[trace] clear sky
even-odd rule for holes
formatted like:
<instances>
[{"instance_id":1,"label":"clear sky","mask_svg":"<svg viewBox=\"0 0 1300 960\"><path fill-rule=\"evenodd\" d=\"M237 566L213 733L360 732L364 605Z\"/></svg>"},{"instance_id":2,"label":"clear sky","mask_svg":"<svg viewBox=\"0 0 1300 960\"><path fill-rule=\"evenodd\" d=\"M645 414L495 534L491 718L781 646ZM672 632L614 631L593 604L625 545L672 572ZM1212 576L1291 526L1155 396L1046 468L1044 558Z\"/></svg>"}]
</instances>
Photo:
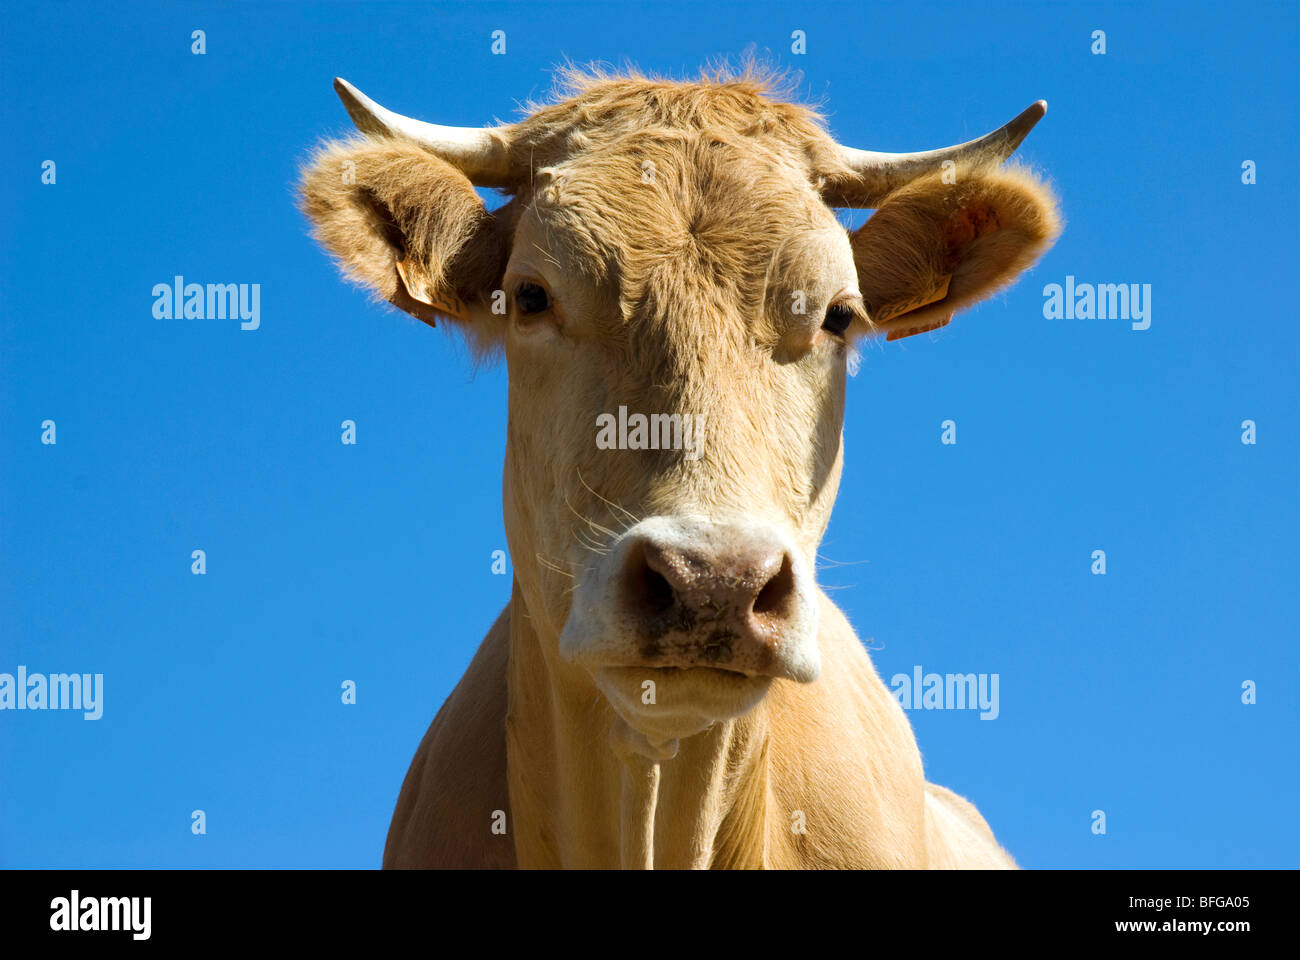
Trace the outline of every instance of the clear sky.
<instances>
[{"instance_id":1,"label":"clear sky","mask_svg":"<svg viewBox=\"0 0 1300 960\"><path fill-rule=\"evenodd\" d=\"M0 866L377 866L398 788L419 738L508 596L509 577L491 574L491 552L505 547L499 495L506 400L503 367L474 370L457 338L367 301L308 239L290 184L314 141L351 129L330 80L341 74L386 106L436 122L474 125L516 118L517 103L546 94L555 63L601 60L677 75L750 47L795 70L843 143L883 150L926 149L983 134L1042 97L1051 107L1020 153L1054 180L1069 224L1057 245L1018 285L934 334L868 346L849 390L844 481L822 554L843 564L822 571L886 678L914 670L998 675L998 718L958 710L911 712L929 778L970 797L1023 866L1297 866L1298 721L1297 274L1297 4L772 4L714 2L683 4L46 4L7 17L0 39L0 511L0 671L103 673L103 714L0 710ZM244 332L237 320L155 319L151 288L180 274L188 281L260 284L260 328ZM1151 284L1149 330L1120 319L1045 319L1044 286L1076 282ZM357 422L357 445L340 444L342 420ZM957 445L939 443L943 420L957 422ZM206 811L207 835L191 834L194 809ZM341 704L342 681L356 682L357 704ZM191 574L193 550L206 551L206 575ZM193 30L206 31L206 54L191 54ZM505 30L506 54L491 54L492 31ZM1093 550L1105 550L1106 575L1093 575ZM1241 443L1245 419L1256 422L1257 443ZM791 52L793 31L806 32L806 54Z\"/></svg>"}]
</instances>

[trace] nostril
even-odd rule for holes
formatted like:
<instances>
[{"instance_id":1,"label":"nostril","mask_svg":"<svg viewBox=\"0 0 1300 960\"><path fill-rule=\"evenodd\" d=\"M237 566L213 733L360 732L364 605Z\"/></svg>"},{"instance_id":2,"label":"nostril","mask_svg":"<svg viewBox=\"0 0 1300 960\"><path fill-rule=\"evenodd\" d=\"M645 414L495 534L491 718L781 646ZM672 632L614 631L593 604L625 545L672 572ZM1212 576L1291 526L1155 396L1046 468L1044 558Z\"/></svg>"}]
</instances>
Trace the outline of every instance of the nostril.
<instances>
[{"instance_id":1,"label":"nostril","mask_svg":"<svg viewBox=\"0 0 1300 960\"><path fill-rule=\"evenodd\" d=\"M638 592L646 609L655 613L662 612L671 607L674 601L674 593L669 583L663 576L647 567L643 572L642 581Z\"/></svg>"},{"instance_id":2,"label":"nostril","mask_svg":"<svg viewBox=\"0 0 1300 960\"><path fill-rule=\"evenodd\" d=\"M788 608L795 591L795 580L791 560L788 554L783 556L781 567L775 576L764 586L755 599L752 609L756 615L786 616L789 612Z\"/></svg>"},{"instance_id":3,"label":"nostril","mask_svg":"<svg viewBox=\"0 0 1300 960\"><path fill-rule=\"evenodd\" d=\"M663 614L673 606L675 598L674 590L666 578L649 565L643 545L637 545L629 555L624 570L624 583L627 598L634 607L645 615Z\"/></svg>"}]
</instances>

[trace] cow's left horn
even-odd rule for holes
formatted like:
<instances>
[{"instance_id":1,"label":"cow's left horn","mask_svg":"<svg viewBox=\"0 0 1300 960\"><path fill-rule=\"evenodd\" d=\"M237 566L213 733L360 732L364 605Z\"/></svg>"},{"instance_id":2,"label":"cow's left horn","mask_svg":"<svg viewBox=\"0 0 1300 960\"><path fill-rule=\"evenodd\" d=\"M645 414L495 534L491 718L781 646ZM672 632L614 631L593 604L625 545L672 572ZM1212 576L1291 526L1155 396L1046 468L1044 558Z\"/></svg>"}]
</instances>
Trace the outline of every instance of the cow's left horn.
<instances>
[{"instance_id":1,"label":"cow's left horn","mask_svg":"<svg viewBox=\"0 0 1300 960\"><path fill-rule=\"evenodd\" d=\"M393 112L376 103L351 84L340 78L335 78L334 87L357 128L364 133L398 137L417 143L458 169L475 185L489 187L511 186L512 181L507 126L484 128L442 126L413 119Z\"/></svg>"},{"instance_id":2,"label":"cow's left horn","mask_svg":"<svg viewBox=\"0 0 1300 960\"><path fill-rule=\"evenodd\" d=\"M931 151L911 153L881 153L840 146L841 159L856 175L853 179L833 178L826 198L840 205L856 207L872 207L894 190L925 174L940 169L944 161L983 161L999 163L1011 155L1046 111L1047 101L1038 100L1001 128L972 141Z\"/></svg>"}]
</instances>

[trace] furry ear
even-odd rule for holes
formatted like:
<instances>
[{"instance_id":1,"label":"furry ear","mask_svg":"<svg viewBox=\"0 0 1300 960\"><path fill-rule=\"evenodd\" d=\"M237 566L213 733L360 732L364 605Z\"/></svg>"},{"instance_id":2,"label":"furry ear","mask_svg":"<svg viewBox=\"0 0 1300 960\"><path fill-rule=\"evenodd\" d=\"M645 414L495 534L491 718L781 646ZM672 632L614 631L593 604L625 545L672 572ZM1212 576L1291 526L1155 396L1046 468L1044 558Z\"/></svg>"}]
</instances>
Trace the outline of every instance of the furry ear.
<instances>
[{"instance_id":1,"label":"furry ear","mask_svg":"<svg viewBox=\"0 0 1300 960\"><path fill-rule=\"evenodd\" d=\"M313 236L337 260L344 275L432 326L438 316L462 322L490 322L487 299L503 274L508 252L505 235L496 218L488 212L467 178L456 169L419 147L399 140L360 139L327 144L315 153L303 171L299 185L300 207L313 224Z\"/></svg>"},{"instance_id":2,"label":"furry ear","mask_svg":"<svg viewBox=\"0 0 1300 960\"><path fill-rule=\"evenodd\" d=\"M1056 198L1046 185L1021 168L984 168L954 170L956 183L944 183L945 174L937 172L921 178L887 196L878 209L851 238L860 285L870 318L893 340L945 326L955 313L971 306L1010 284L1051 246L1062 228Z\"/></svg>"}]
</instances>

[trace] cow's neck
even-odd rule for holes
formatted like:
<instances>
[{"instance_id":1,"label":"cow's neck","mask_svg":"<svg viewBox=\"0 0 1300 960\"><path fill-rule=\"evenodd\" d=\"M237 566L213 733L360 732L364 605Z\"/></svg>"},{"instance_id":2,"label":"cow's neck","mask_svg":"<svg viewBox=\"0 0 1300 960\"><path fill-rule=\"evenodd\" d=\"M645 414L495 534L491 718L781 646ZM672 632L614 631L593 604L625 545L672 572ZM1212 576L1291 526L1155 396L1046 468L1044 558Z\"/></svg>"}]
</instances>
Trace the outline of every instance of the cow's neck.
<instances>
[{"instance_id":1,"label":"cow's neck","mask_svg":"<svg viewBox=\"0 0 1300 960\"><path fill-rule=\"evenodd\" d=\"M511 811L518 863L526 867L759 867L767 864L768 812L767 724L762 705L740 720L719 723L705 732L670 745L651 745L620 721L583 670L555 662L546 655L517 585L512 599L507 738Z\"/></svg>"}]
</instances>

